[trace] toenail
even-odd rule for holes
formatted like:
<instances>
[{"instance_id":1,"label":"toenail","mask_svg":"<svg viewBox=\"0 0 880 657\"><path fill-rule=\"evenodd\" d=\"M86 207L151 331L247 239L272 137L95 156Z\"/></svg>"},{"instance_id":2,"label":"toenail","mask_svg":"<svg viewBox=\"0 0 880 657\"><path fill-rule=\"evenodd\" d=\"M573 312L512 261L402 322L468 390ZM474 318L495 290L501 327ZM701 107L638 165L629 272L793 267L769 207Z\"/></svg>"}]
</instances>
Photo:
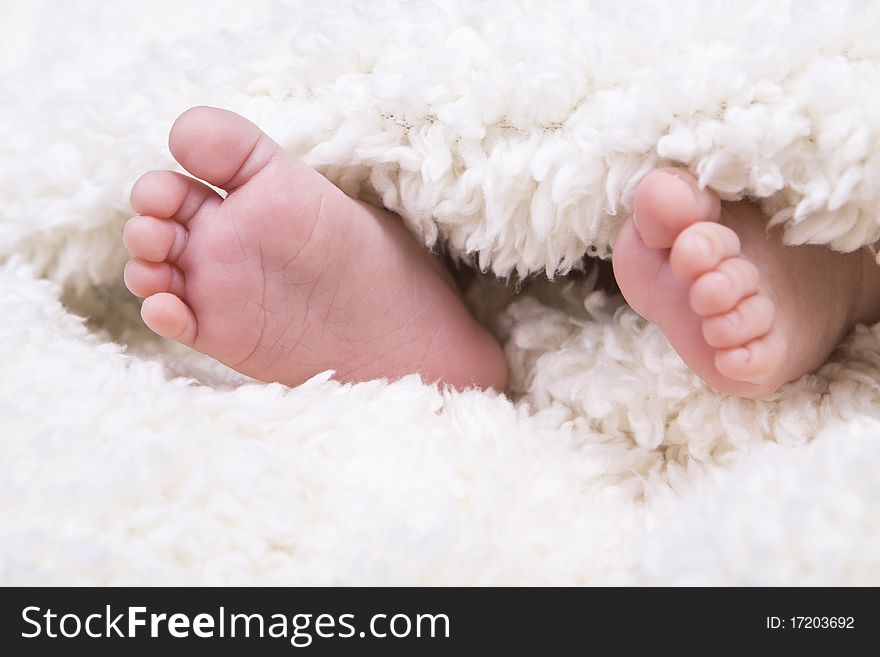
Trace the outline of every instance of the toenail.
<instances>
[{"instance_id":1,"label":"toenail","mask_svg":"<svg viewBox=\"0 0 880 657\"><path fill-rule=\"evenodd\" d=\"M747 347L743 346L736 349L733 353L735 358L739 360L744 364L748 364L751 359L751 352Z\"/></svg>"},{"instance_id":2,"label":"toenail","mask_svg":"<svg viewBox=\"0 0 880 657\"><path fill-rule=\"evenodd\" d=\"M140 219L140 215L138 215L130 218L126 221L123 227L123 234L130 230L131 226L136 224L138 219Z\"/></svg>"},{"instance_id":3,"label":"toenail","mask_svg":"<svg viewBox=\"0 0 880 657\"><path fill-rule=\"evenodd\" d=\"M685 179L677 173L673 173L665 171L662 171L661 173L677 182L673 183L686 189L692 198L696 201L696 195L693 186Z\"/></svg>"},{"instance_id":4,"label":"toenail","mask_svg":"<svg viewBox=\"0 0 880 657\"><path fill-rule=\"evenodd\" d=\"M704 237L700 236L694 236L693 241L694 247L702 254L709 257L712 253L712 246L709 240Z\"/></svg>"}]
</instances>

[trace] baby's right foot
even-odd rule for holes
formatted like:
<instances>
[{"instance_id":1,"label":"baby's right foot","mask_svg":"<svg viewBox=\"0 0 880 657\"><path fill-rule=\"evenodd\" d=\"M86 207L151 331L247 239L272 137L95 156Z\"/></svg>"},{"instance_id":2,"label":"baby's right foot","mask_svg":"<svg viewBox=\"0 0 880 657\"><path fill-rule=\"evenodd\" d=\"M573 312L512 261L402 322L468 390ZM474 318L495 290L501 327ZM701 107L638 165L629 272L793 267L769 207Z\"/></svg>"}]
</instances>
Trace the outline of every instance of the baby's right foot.
<instances>
[{"instance_id":1,"label":"baby's right foot","mask_svg":"<svg viewBox=\"0 0 880 657\"><path fill-rule=\"evenodd\" d=\"M819 246L784 246L777 230L767 234L766 221L756 206L748 203L721 204L715 193L698 187L694 177L685 170L668 169L652 172L638 185L634 202L634 217L623 226L615 244L613 256L615 276L623 294L634 309L662 330L673 347L703 380L720 391L744 397L765 397L779 386L817 368L855 324L880 320L880 269L867 251L844 254Z\"/></svg>"},{"instance_id":2,"label":"baby's right foot","mask_svg":"<svg viewBox=\"0 0 880 657\"><path fill-rule=\"evenodd\" d=\"M500 346L468 312L443 264L415 241L396 216L349 198L322 176L288 154L250 122L232 112L200 106L184 113L173 125L168 143L176 160L194 176L229 192L225 198L194 178L168 171L152 171L140 178L132 190L131 205L139 215L127 223L122 239L135 257L126 266L125 281L132 293L145 298L141 313L146 324L159 335L182 342L255 379L295 385L324 370L335 369L338 380L394 379L410 373L458 387L506 387L506 364Z\"/></svg>"}]
</instances>

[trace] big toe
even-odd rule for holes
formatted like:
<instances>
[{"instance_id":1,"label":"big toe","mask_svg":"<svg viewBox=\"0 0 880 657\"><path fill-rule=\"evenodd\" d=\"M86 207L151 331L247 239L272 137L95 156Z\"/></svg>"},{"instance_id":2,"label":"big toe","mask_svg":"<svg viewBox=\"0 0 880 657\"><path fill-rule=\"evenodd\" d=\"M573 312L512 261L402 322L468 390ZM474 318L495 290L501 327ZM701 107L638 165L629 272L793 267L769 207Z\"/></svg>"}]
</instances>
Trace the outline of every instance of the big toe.
<instances>
[{"instance_id":1,"label":"big toe","mask_svg":"<svg viewBox=\"0 0 880 657\"><path fill-rule=\"evenodd\" d=\"M700 188L695 177L687 170L675 168L663 168L651 172L639 183L634 196L633 219L642 240L647 247L658 249L670 248L678 235L688 226L701 221L719 221L721 207L719 197L712 191Z\"/></svg>"},{"instance_id":2,"label":"big toe","mask_svg":"<svg viewBox=\"0 0 880 657\"><path fill-rule=\"evenodd\" d=\"M236 113L218 108L199 106L191 108L178 117L171 129L169 136L169 147L173 156L191 174L216 186L231 191L245 183L268 164L281 148L254 124Z\"/></svg>"}]
</instances>

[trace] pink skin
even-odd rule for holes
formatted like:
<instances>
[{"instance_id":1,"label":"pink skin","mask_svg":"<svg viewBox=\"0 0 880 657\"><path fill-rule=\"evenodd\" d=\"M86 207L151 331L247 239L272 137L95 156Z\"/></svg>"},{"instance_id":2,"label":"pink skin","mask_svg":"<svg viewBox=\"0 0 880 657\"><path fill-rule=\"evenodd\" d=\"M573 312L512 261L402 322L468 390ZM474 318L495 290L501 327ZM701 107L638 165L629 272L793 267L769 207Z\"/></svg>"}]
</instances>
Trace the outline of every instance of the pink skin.
<instances>
[{"instance_id":1,"label":"pink skin","mask_svg":"<svg viewBox=\"0 0 880 657\"><path fill-rule=\"evenodd\" d=\"M378 378L395 379L411 373L452 386L505 389L507 376L505 359L497 342L467 311L453 281L440 260L418 244L394 215L347 197L322 176L287 153L249 121L232 112L199 106L181 114L170 131L169 144L173 156L194 178L169 171L149 171L135 183L130 202L137 215L126 224L122 241L134 256L125 267L125 282L132 293L145 298L141 315L152 331L202 352L255 379L295 385L324 370L333 369L339 381L354 382ZM226 190L225 198L195 178Z\"/></svg>"},{"instance_id":2,"label":"pink skin","mask_svg":"<svg viewBox=\"0 0 880 657\"><path fill-rule=\"evenodd\" d=\"M634 217L624 224L613 247L614 274L627 301L638 313L659 327L684 360L706 383L722 392L753 399L768 396L784 384L819 367L855 324L880 320L880 269L867 251L843 254L815 246L790 247L783 245L778 231L767 232L766 221L756 206L748 203L721 203L713 192L699 189L693 175L681 169L660 169L649 174L639 185L634 198Z\"/></svg>"}]
</instances>

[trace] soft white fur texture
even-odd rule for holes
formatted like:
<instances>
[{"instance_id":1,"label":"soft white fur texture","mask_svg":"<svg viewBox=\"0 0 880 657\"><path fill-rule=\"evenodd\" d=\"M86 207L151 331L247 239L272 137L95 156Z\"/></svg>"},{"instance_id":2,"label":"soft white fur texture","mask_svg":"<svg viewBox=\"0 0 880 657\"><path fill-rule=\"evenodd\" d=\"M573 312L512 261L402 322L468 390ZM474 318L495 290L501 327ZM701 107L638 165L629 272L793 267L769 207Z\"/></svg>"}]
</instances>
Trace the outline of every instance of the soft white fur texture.
<instances>
[{"instance_id":1,"label":"soft white fur texture","mask_svg":"<svg viewBox=\"0 0 880 657\"><path fill-rule=\"evenodd\" d=\"M875 3L552 2L89 2L4 3L0 45L0 576L2 584L879 584L880 550L880 327L857 329L825 367L764 401L744 401L713 393L688 371L659 333L582 273L563 279L588 254L606 256L640 177L659 164L680 162L728 198L759 197L793 243L812 241L852 250L879 238L880 138L880 11ZM468 293L474 308L504 340L512 371L510 399L493 393L440 391L415 379L341 386L324 374L295 389L250 382L203 357L152 337L138 322L138 305L120 286L125 254L119 239L131 183L146 169L174 166L164 141L174 116L195 103L239 110L350 193L398 210L422 241L489 272ZM537 275L516 296L491 277Z\"/></svg>"}]
</instances>

